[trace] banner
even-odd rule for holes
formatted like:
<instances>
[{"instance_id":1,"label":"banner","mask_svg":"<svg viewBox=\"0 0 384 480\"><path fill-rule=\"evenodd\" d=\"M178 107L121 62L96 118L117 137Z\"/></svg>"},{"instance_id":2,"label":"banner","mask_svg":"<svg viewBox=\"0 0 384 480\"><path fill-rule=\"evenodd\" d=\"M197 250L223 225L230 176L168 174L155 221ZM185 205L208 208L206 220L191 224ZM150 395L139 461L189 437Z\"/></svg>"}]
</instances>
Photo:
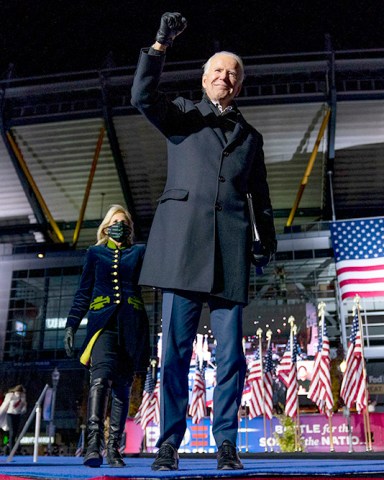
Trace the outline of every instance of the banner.
<instances>
[{"instance_id":1,"label":"banner","mask_svg":"<svg viewBox=\"0 0 384 480\"><path fill-rule=\"evenodd\" d=\"M267 422L267 439L264 434L263 416L252 419L240 418L238 438L237 444L241 452L255 453L269 451L279 452L280 450L274 434L282 434L282 427L276 417ZM347 420L341 412L332 416L333 441L335 452L349 452L349 439L351 439L354 452L366 452L363 416L356 413L350 415L351 434L349 434ZM304 451L309 453L314 452L330 452L329 420L325 415L313 414L300 414L300 429L304 444ZM192 424L191 418L187 418L187 430L179 451L181 453L216 453L216 447L212 432L212 426L208 416L197 425ZM375 452L384 451L384 413L370 413L370 419L373 442L372 447ZM156 443L159 437L159 426L151 425L146 428L146 452L156 452ZM127 432L128 439L131 432Z\"/></svg>"}]
</instances>

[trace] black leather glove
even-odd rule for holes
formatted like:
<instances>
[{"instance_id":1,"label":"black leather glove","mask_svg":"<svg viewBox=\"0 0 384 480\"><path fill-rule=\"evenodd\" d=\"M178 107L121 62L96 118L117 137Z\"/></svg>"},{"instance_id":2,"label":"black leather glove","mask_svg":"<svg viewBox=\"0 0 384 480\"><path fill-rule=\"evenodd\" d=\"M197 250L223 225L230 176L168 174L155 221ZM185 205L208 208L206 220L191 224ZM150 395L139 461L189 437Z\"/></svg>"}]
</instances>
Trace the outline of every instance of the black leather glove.
<instances>
[{"instance_id":1,"label":"black leather glove","mask_svg":"<svg viewBox=\"0 0 384 480\"><path fill-rule=\"evenodd\" d=\"M174 38L178 35L183 32L187 25L187 21L180 13L174 12L167 12L162 15L161 20L160 26L156 36L156 41L161 44L168 46L172 46Z\"/></svg>"},{"instance_id":2,"label":"black leather glove","mask_svg":"<svg viewBox=\"0 0 384 480\"><path fill-rule=\"evenodd\" d=\"M71 358L74 354L74 346L73 348L74 342L74 331L72 327L66 327L65 329L64 342L64 346L67 356Z\"/></svg>"},{"instance_id":3,"label":"black leather glove","mask_svg":"<svg viewBox=\"0 0 384 480\"><path fill-rule=\"evenodd\" d=\"M267 266L270 262L277 248L268 248L262 245L260 241L256 241L252 243L252 262L257 268L261 268Z\"/></svg>"}]
</instances>

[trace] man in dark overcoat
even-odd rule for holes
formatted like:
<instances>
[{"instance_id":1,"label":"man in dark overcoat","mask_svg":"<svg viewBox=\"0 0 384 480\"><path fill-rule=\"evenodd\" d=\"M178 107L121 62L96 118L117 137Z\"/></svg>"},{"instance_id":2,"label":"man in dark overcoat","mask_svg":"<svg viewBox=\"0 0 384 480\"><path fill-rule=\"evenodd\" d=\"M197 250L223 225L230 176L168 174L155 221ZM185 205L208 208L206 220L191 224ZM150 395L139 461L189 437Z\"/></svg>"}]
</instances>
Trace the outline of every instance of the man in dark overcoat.
<instances>
[{"instance_id":1,"label":"man in dark overcoat","mask_svg":"<svg viewBox=\"0 0 384 480\"><path fill-rule=\"evenodd\" d=\"M193 345L203 304L207 302L210 309L211 326L216 339L217 382L213 400L214 410L213 433L218 449L218 469L238 469L243 468L237 453L236 444L238 421L237 413L242 393L246 367L242 346L242 308L247 304L249 277L252 255L252 240L247 194L251 194L262 247L262 261L266 262L276 250L276 239L262 146L262 136L243 118L233 99L240 93L244 74L242 60L231 52L218 52L205 64L202 82L204 93L202 101L196 104L185 98L179 97L172 101L158 89L165 60L165 51L186 27L186 20L178 13L164 13L155 43L150 49L142 49L132 88L132 104L166 137L168 152L168 168L166 185L159 199L148 242L139 283L163 289L161 389L161 422L157 456L152 466L153 470L172 470L178 468L178 450L185 432L188 401L188 374Z\"/></svg>"}]
</instances>

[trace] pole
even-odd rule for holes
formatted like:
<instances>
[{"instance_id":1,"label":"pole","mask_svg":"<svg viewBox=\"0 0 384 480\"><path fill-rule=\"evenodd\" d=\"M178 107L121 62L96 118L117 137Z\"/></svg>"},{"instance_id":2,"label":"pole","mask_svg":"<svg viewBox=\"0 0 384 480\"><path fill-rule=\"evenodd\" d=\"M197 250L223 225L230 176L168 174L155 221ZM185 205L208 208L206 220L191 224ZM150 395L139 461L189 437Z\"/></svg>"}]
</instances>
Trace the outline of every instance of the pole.
<instances>
[{"instance_id":1,"label":"pole","mask_svg":"<svg viewBox=\"0 0 384 480\"><path fill-rule=\"evenodd\" d=\"M343 408L343 412L344 418L345 416L347 420L348 440L349 448L348 453L353 453L352 435L352 431L350 415L350 411L349 407L345 406Z\"/></svg>"},{"instance_id":2,"label":"pole","mask_svg":"<svg viewBox=\"0 0 384 480\"><path fill-rule=\"evenodd\" d=\"M299 205L310 175L312 171L316 158L318 151L319 146L323 136L328 123L331 111L327 107L320 129L311 155L309 160L304 174L302 178L301 183L298 190L295 201L288 218L286 225L288 228L292 225L297 209Z\"/></svg>"},{"instance_id":3,"label":"pole","mask_svg":"<svg viewBox=\"0 0 384 480\"><path fill-rule=\"evenodd\" d=\"M332 418L332 414L330 410L329 413L329 418L328 416L329 422L329 427L330 445L330 452L334 452L334 446L333 435Z\"/></svg>"},{"instance_id":4,"label":"pole","mask_svg":"<svg viewBox=\"0 0 384 480\"><path fill-rule=\"evenodd\" d=\"M90 170L85 192L78 220L75 229L73 236L73 247L76 246L79 238L81 226L82 224L89 197L93 181L96 170L96 168L103 142L105 128L101 127L99 134L97 143L92 163Z\"/></svg>"},{"instance_id":5,"label":"pole","mask_svg":"<svg viewBox=\"0 0 384 480\"><path fill-rule=\"evenodd\" d=\"M268 353L270 346L272 334L272 330L269 329L266 334L267 342L266 350ZM263 380L263 389L264 399L265 397L265 385L264 381L265 377L265 375L264 373ZM268 443L268 433L266 430L265 436L266 442L266 447ZM265 423L266 421L265 403L265 399L264 401L264 411ZM273 451L273 447L271 444L270 451ZM271 427L270 429L270 433L272 431Z\"/></svg>"},{"instance_id":6,"label":"pole","mask_svg":"<svg viewBox=\"0 0 384 480\"><path fill-rule=\"evenodd\" d=\"M38 458L38 453L39 441L41 422L41 406L39 403L36 408L36 413L35 432L34 445L33 462L37 464Z\"/></svg>"},{"instance_id":7,"label":"pole","mask_svg":"<svg viewBox=\"0 0 384 480\"><path fill-rule=\"evenodd\" d=\"M330 451L334 453L334 441L333 437L332 418L332 409L328 408L327 409L326 400L324 403L324 412L328 417L329 432L330 446ZM326 305L325 302L320 302L318 306L318 311L320 316L320 320L319 324L321 328L321 338L323 339L324 338L325 328L325 309ZM333 404L333 395L332 397L332 406ZM324 352L320 352L321 354ZM328 355L328 359L329 361L329 357ZM329 368L329 363L328 366Z\"/></svg>"},{"instance_id":8,"label":"pole","mask_svg":"<svg viewBox=\"0 0 384 480\"><path fill-rule=\"evenodd\" d=\"M28 181L29 186L35 195L41 209L46 216L59 242L60 243L64 243L64 237L52 215L32 175L31 174L23 156L10 131L6 132L6 137L11 148L15 156L16 157L23 172Z\"/></svg>"},{"instance_id":9,"label":"pole","mask_svg":"<svg viewBox=\"0 0 384 480\"><path fill-rule=\"evenodd\" d=\"M60 374L56 366L52 373L52 392L51 409L51 413L48 428L48 454L50 455L52 451L52 444L51 439L55 437L55 428L54 421L55 409L56 399L57 387L59 380Z\"/></svg>"},{"instance_id":10,"label":"pole","mask_svg":"<svg viewBox=\"0 0 384 480\"><path fill-rule=\"evenodd\" d=\"M368 409L368 399L367 380L366 367L364 353L364 340L362 324L362 320L360 310L360 298L357 294L354 301L356 306L359 322L359 326L361 341L361 350L362 372L363 374L364 388L365 406L363 410L365 430L366 448L367 451L372 451L370 421Z\"/></svg>"},{"instance_id":11,"label":"pole","mask_svg":"<svg viewBox=\"0 0 384 480\"><path fill-rule=\"evenodd\" d=\"M262 329L258 328L257 333L259 340L259 347L258 345L259 351L260 366L261 370L260 372L261 380L262 393L263 415L263 420L264 436L266 441L264 449L266 453L268 449L267 444L267 433L266 424L265 403L265 393L264 376L263 365L262 348L261 337L262 333Z\"/></svg>"}]
</instances>

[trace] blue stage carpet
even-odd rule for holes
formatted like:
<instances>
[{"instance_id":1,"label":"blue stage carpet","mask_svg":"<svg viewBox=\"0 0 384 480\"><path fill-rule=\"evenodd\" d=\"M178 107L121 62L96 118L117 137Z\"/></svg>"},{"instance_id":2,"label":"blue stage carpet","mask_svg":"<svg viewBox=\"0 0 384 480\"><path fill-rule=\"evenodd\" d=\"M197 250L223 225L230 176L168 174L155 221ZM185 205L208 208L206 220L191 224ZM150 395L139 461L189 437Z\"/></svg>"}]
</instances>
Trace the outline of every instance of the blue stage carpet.
<instances>
[{"instance_id":1,"label":"blue stage carpet","mask_svg":"<svg viewBox=\"0 0 384 480\"><path fill-rule=\"evenodd\" d=\"M82 466L82 458L72 457L39 457L35 464L32 457L24 456L16 456L11 462L7 463L7 457L0 457L0 480L19 480L23 479L56 480L72 479L101 480L113 478L122 479L163 479L167 478L196 479L233 478L237 480L253 478L262 479L276 477L280 479L289 478L301 478L310 479L325 476L335 479L344 478L379 478L384 479L384 460L383 455L377 456L373 453L355 454L348 456L331 458L332 455L316 457L308 454L298 454L297 458L293 453L289 458L283 455L274 453L265 455L241 455L245 470L239 471L220 471L216 469L216 460L211 456L180 457L180 470L173 472L153 472L150 467L154 457L129 457L125 458L127 466L119 469L113 469L106 465L95 470Z\"/></svg>"}]
</instances>

